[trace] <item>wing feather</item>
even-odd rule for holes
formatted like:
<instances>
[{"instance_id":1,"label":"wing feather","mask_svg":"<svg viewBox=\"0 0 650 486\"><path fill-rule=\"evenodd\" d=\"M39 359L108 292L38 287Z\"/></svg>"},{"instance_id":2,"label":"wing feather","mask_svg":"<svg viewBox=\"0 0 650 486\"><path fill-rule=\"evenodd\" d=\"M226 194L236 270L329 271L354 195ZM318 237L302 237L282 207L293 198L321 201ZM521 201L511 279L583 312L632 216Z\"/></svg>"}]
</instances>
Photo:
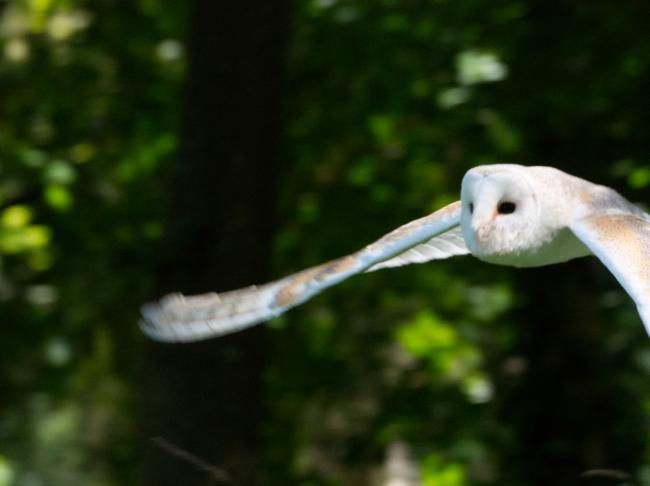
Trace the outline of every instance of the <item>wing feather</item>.
<instances>
[{"instance_id":1,"label":"wing feather","mask_svg":"<svg viewBox=\"0 0 650 486\"><path fill-rule=\"evenodd\" d=\"M180 294L168 295L158 302L145 305L142 309L143 318L140 323L143 332L153 339L160 341L175 342L197 341L237 331L272 318L305 301L325 289L353 275L375 267L383 261L392 266L423 262L436 258L442 258L467 252L457 230L460 220L461 207L460 202L455 202L423 218L418 219L400 227L357 252L305 270L268 284L220 293L212 293L187 297ZM404 259L397 261L395 257L405 252ZM452 229L449 237L439 237Z\"/></svg>"},{"instance_id":2,"label":"wing feather","mask_svg":"<svg viewBox=\"0 0 650 486\"><path fill-rule=\"evenodd\" d=\"M634 301L647 332L650 336L650 223L645 214L620 214L600 215L583 218L573 223L570 228L575 234L607 267Z\"/></svg>"},{"instance_id":3,"label":"wing feather","mask_svg":"<svg viewBox=\"0 0 650 486\"><path fill-rule=\"evenodd\" d=\"M433 260L448 258L452 256L469 254L470 252L465 243L460 226L458 226L421 244L414 247L397 256L374 265L367 269L366 272L372 272L380 269L397 267L417 263L422 263Z\"/></svg>"}]
</instances>

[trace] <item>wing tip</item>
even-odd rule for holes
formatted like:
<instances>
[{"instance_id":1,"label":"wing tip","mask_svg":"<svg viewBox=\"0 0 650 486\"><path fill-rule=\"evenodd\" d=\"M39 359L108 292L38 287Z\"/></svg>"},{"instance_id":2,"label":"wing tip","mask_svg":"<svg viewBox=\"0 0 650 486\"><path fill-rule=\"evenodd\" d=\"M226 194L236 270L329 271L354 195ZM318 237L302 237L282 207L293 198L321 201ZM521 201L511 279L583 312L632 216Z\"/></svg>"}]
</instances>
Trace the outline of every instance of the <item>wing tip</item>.
<instances>
[{"instance_id":1,"label":"wing tip","mask_svg":"<svg viewBox=\"0 0 650 486\"><path fill-rule=\"evenodd\" d=\"M158 342L173 343L187 343L210 339L236 333L260 324L283 313L285 309L267 309L267 312L254 314L242 314L232 317L227 320L220 320L212 319L187 321L181 323L176 320L174 315L168 314L170 300L163 302L167 298L163 298L160 302L153 302L143 305L141 311L142 318L137 322L141 330L148 338ZM177 295L171 298L176 299Z\"/></svg>"},{"instance_id":2,"label":"wing tip","mask_svg":"<svg viewBox=\"0 0 650 486\"><path fill-rule=\"evenodd\" d=\"M175 306L179 304L183 305L185 301L184 295L177 293L173 293L163 297L158 301L145 304L140 308L141 318L138 322L138 326L145 335L153 340L161 342L185 342L184 333L179 333L175 331L175 325L172 316L167 312Z\"/></svg>"}]
</instances>

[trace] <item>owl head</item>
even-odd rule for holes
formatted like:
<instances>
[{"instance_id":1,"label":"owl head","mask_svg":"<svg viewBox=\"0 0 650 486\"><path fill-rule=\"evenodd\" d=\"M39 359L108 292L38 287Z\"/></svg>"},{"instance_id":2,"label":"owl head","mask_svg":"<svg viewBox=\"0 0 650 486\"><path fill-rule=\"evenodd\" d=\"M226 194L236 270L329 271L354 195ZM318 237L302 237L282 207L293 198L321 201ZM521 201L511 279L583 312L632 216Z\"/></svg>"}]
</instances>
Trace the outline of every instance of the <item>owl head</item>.
<instances>
[{"instance_id":1,"label":"owl head","mask_svg":"<svg viewBox=\"0 0 650 486\"><path fill-rule=\"evenodd\" d=\"M562 226L561 215L557 215L552 204L546 204L539 200L538 194L545 194L547 198L559 187L545 187L543 191L539 186L545 184L550 178L543 172L538 174L538 169L548 169L540 167L528 167L512 164L500 164L473 168L466 173L462 181L461 196L462 205L461 224L464 238L470 251L477 256L495 260L495 263L509 264L509 261L498 262L500 256L515 257L521 254L520 250L533 251L556 236L554 229Z\"/></svg>"}]
</instances>

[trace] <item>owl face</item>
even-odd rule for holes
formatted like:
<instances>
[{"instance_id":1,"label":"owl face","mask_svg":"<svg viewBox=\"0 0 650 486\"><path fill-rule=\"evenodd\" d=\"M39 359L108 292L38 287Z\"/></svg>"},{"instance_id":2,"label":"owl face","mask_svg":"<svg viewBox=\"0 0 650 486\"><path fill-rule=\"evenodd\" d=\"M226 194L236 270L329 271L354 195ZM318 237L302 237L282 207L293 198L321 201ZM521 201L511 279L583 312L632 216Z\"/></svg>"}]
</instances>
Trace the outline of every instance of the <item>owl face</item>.
<instances>
[{"instance_id":1,"label":"owl face","mask_svg":"<svg viewBox=\"0 0 650 486\"><path fill-rule=\"evenodd\" d=\"M474 255L499 263L508 264L508 257L517 256L534 246L538 245L549 239L553 235L540 235L540 225L534 223L540 221L539 208L534 189L527 176L525 167L514 165L494 165L474 168L467 172L463 179L461 193L462 208L461 225L467 246ZM506 258L505 262L498 262L502 258Z\"/></svg>"}]
</instances>

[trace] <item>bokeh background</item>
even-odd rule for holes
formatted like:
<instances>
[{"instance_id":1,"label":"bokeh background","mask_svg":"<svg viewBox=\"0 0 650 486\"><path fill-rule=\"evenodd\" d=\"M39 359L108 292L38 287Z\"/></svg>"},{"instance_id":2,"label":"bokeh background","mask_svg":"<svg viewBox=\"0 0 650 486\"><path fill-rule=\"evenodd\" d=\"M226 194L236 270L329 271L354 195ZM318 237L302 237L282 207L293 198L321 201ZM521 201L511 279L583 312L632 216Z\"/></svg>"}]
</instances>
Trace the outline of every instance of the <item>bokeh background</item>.
<instances>
[{"instance_id":1,"label":"bokeh background","mask_svg":"<svg viewBox=\"0 0 650 486\"><path fill-rule=\"evenodd\" d=\"M147 342L136 326L139 305L168 291L203 292L263 282L357 249L399 225L457 198L463 172L474 165L504 162L548 164L618 189L634 202L650 202L650 8L645 1L550 2L543 0L318 0L231 2L204 0L12 0L0 4L0 485L367 485L398 486L650 484L650 346L631 301L599 262L589 258L543 269L518 270L489 266L467 257L353 278L265 327L204 343L168 346Z\"/></svg>"}]
</instances>

